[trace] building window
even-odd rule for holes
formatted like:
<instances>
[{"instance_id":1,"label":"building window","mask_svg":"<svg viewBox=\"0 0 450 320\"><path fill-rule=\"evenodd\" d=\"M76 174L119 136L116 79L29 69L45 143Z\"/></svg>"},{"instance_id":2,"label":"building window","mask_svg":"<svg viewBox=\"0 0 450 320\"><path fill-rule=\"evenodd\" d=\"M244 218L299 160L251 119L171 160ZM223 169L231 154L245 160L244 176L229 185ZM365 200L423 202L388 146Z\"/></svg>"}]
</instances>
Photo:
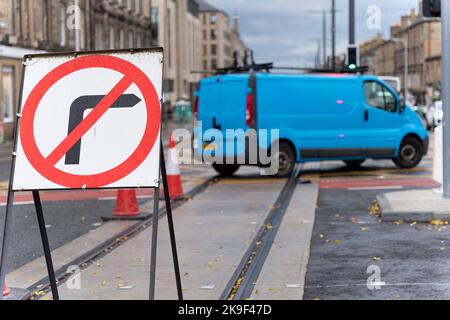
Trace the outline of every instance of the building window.
<instances>
[{"instance_id":1,"label":"building window","mask_svg":"<svg viewBox=\"0 0 450 320\"><path fill-rule=\"evenodd\" d=\"M212 29L211 32L211 38L212 40L216 40L217 38L216 30Z\"/></svg>"},{"instance_id":2,"label":"building window","mask_svg":"<svg viewBox=\"0 0 450 320\"><path fill-rule=\"evenodd\" d=\"M14 98L15 94L14 87L15 80L14 73L14 68L9 66L4 66L2 69L2 79L3 101L3 122L14 122Z\"/></svg>"},{"instance_id":3,"label":"building window","mask_svg":"<svg viewBox=\"0 0 450 320\"><path fill-rule=\"evenodd\" d=\"M120 49L124 49L125 47L125 33L123 29L121 29L120 32L119 39L120 45Z\"/></svg>"},{"instance_id":4,"label":"building window","mask_svg":"<svg viewBox=\"0 0 450 320\"><path fill-rule=\"evenodd\" d=\"M111 49L115 49L115 31L114 27L110 27L109 34L109 48Z\"/></svg>"},{"instance_id":5,"label":"building window","mask_svg":"<svg viewBox=\"0 0 450 320\"><path fill-rule=\"evenodd\" d=\"M208 49L207 45L203 45L203 55L207 55L208 53L207 47Z\"/></svg>"},{"instance_id":6,"label":"building window","mask_svg":"<svg viewBox=\"0 0 450 320\"><path fill-rule=\"evenodd\" d=\"M66 11L65 7L63 3L60 3L59 5L58 14L59 32L60 40L60 44L62 47L66 46L67 41L66 32L65 25L66 27Z\"/></svg>"},{"instance_id":7,"label":"building window","mask_svg":"<svg viewBox=\"0 0 450 320\"><path fill-rule=\"evenodd\" d=\"M204 70L208 70L208 62L209 61L205 60L203 62L203 68Z\"/></svg>"},{"instance_id":8,"label":"building window","mask_svg":"<svg viewBox=\"0 0 450 320\"><path fill-rule=\"evenodd\" d=\"M216 59L212 59L211 62L211 67L212 69L216 69L217 67L217 60Z\"/></svg>"},{"instance_id":9,"label":"building window","mask_svg":"<svg viewBox=\"0 0 450 320\"><path fill-rule=\"evenodd\" d=\"M211 14L210 18L210 22L212 25L216 24L217 20L217 16L215 14Z\"/></svg>"},{"instance_id":10,"label":"building window","mask_svg":"<svg viewBox=\"0 0 450 320\"><path fill-rule=\"evenodd\" d=\"M76 23L75 21L76 28L74 29L75 47L76 50L82 50L86 49L85 28L84 14L83 10L79 9L75 9L75 15Z\"/></svg>"},{"instance_id":11,"label":"building window","mask_svg":"<svg viewBox=\"0 0 450 320\"><path fill-rule=\"evenodd\" d=\"M129 48L133 48L134 46L134 34L131 30L128 34L128 46Z\"/></svg>"},{"instance_id":12,"label":"building window","mask_svg":"<svg viewBox=\"0 0 450 320\"><path fill-rule=\"evenodd\" d=\"M213 44L212 46L211 44L211 53L212 55L216 55L217 53L217 45Z\"/></svg>"},{"instance_id":13,"label":"building window","mask_svg":"<svg viewBox=\"0 0 450 320\"><path fill-rule=\"evenodd\" d=\"M157 7L152 7L151 12L151 40L152 46L158 46L159 44L159 12Z\"/></svg>"},{"instance_id":14,"label":"building window","mask_svg":"<svg viewBox=\"0 0 450 320\"><path fill-rule=\"evenodd\" d=\"M137 35L136 40L136 47L138 48L142 48L143 46L142 41L143 43L142 39L142 35Z\"/></svg>"},{"instance_id":15,"label":"building window","mask_svg":"<svg viewBox=\"0 0 450 320\"><path fill-rule=\"evenodd\" d=\"M136 0L135 3L135 10L136 14L139 14L137 15L141 14L142 10L142 0Z\"/></svg>"},{"instance_id":16,"label":"building window","mask_svg":"<svg viewBox=\"0 0 450 320\"><path fill-rule=\"evenodd\" d=\"M207 30L203 30L203 40L207 40Z\"/></svg>"}]
</instances>

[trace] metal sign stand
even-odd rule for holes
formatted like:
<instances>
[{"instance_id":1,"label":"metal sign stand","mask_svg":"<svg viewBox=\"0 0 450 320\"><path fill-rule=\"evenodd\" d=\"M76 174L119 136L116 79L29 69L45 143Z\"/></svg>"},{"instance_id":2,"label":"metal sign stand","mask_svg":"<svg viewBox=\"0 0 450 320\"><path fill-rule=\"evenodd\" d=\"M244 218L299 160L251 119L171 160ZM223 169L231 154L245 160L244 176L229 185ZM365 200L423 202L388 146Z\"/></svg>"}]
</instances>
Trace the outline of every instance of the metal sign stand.
<instances>
[{"instance_id":1,"label":"metal sign stand","mask_svg":"<svg viewBox=\"0 0 450 320\"><path fill-rule=\"evenodd\" d=\"M2 246L0 261L0 300L4 299L2 292L5 284L5 278L7 273L9 253L8 252L10 245L12 233L12 214L15 190L13 190L14 176L15 171L19 128L21 116L22 96L25 72L25 65L22 69L21 84L16 122L14 142L14 147L12 157L11 172L9 182ZM165 161L162 142L161 140L160 163L160 172L163 184L167 217L171 244L178 298L181 302L183 299L182 286L177 249L171 202L167 177ZM40 197L39 189L32 191L44 253L52 294L54 300L59 300L59 294L57 286L57 282L53 264L50 246L47 233L42 204ZM150 274L150 279L149 300L155 300L156 276L156 265L158 233L160 188L160 183L158 187L154 188L154 197L153 220L151 247Z\"/></svg>"}]
</instances>

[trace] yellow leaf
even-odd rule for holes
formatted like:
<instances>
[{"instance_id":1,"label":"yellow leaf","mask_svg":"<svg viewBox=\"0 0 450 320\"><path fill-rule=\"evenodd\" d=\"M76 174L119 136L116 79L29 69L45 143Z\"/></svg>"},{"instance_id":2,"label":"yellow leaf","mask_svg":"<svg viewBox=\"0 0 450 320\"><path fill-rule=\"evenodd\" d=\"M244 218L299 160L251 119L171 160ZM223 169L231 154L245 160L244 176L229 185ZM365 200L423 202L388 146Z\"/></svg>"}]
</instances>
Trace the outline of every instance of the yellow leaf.
<instances>
[{"instance_id":1,"label":"yellow leaf","mask_svg":"<svg viewBox=\"0 0 450 320\"><path fill-rule=\"evenodd\" d=\"M209 261L208 263L208 267L212 269L213 267L214 269L214 265L215 266L213 261Z\"/></svg>"},{"instance_id":2,"label":"yellow leaf","mask_svg":"<svg viewBox=\"0 0 450 320\"><path fill-rule=\"evenodd\" d=\"M335 244L338 245L342 242L339 240L335 240Z\"/></svg>"},{"instance_id":3,"label":"yellow leaf","mask_svg":"<svg viewBox=\"0 0 450 320\"><path fill-rule=\"evenodd\" d=\"M102 281L101 284L102 286L106 286L107 285L107 281Z\"/></svg>"},{"instance_id":4,"label":"yellow leaf","mask_svg":"<svg viewBox=\"0 0 450 320\"><path fill-rule=\"evenodd\" d=\"M365 232L369 231L369 227L365 227L361 228L361 231Z\"/></svg>"}]
</instances>

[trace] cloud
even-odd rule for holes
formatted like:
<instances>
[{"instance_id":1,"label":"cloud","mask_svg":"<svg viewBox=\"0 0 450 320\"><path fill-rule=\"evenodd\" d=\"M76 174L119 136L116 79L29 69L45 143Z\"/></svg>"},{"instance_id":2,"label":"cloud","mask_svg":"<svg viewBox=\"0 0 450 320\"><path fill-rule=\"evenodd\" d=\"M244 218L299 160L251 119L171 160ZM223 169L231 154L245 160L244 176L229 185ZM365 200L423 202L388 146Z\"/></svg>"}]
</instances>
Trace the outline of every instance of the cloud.
<instances>
[{"instance_id":1,"label":"cloud","mask_svg":"<svg viewBox=\"0 0 450 320\"><path fill-rule=\"evenodd\" d=\"M319 40L322 36L322 16L319 12L324 9L329 11L331 0L317 0L313 1L303 0L208 0L208 2L232 15L236 12L240 18L240 27L242 36L247 45L255 51L255 56L258 61L264 62L273 61L276 65L291 66L311 66L314 62L317 53ZM417 8L418 0L380 0L376 1L370 0L356 0L356 33L358 42L375 36L377 32L382 32L385 36L389 35L390 25L413 8ZM339 11L336 17L337 32L336 37L337 52L345 52L348 42L348 0L336 0L336 6ZM374 4L380 7L381 13L381 30L369 30L366 25L367 17L367 7ZM331 39L330 17L328 14L328 34ZM330 54L330 39L328 39L328 54Z\"/></svg>"}]
</instances>

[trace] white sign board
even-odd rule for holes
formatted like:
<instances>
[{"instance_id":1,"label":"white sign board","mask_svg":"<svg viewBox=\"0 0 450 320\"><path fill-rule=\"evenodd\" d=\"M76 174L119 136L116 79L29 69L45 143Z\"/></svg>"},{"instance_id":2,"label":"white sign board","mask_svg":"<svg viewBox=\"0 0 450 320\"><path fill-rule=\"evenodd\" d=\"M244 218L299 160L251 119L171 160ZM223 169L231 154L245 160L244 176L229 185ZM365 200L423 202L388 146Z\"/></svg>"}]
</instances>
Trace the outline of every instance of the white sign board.
<instances>
[{"instance_id":1,"label":"white sign board","mask_svg":"<svg viewBox=\"0 0 450 320\"><path fill-rule=\"evenodd\" d=\"M18 135L16 150L13 190L44 190L159 187L161 112L163 57L162 49L143 49L134 51L96 52L74 55L38 55L26 57L20 111L17 131Z\"/></svg>"}]
</instances>

